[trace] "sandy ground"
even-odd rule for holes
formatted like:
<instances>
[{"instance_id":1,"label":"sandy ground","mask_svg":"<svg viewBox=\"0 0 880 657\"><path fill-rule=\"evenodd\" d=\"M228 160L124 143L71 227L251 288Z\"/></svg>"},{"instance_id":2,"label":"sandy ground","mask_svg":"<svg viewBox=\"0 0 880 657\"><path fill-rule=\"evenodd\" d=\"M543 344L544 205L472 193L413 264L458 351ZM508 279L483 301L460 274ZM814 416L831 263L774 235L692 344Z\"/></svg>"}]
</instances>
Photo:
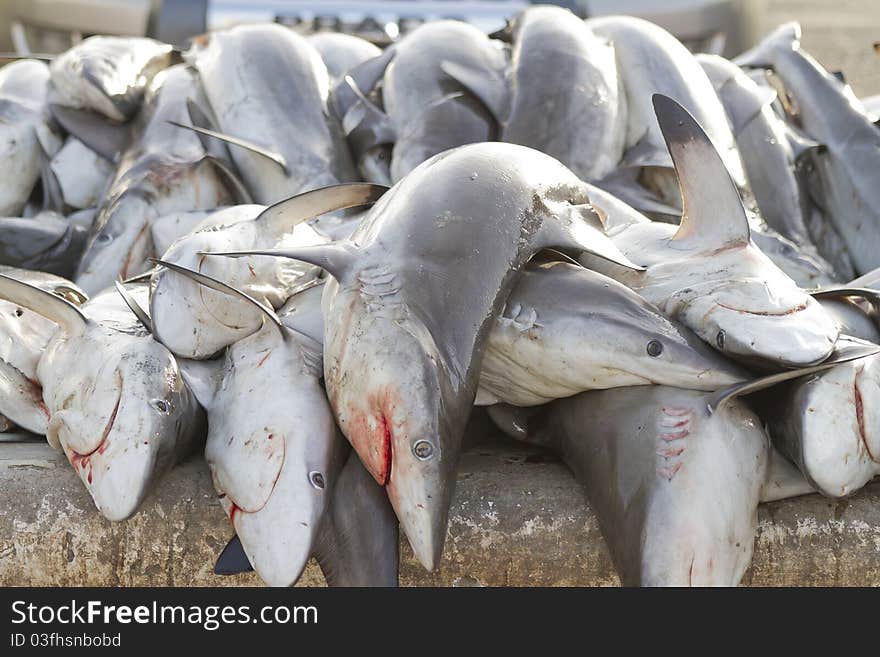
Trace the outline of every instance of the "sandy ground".
<instances>
[{"instance_id":1,"label":"sandy ground","mask_svg":"<svg viewBox=\"0 0 880 657\"><path fill-rule=\"evenodd\" d=\"M859 96L880 94L880 56L873 50L873 44L880 41L880 0L746 0L754 18L755 35L758 39L783 21L800 20L803 30L803 46L830 70L841 70Z\"/></svg>"}]
</instances>

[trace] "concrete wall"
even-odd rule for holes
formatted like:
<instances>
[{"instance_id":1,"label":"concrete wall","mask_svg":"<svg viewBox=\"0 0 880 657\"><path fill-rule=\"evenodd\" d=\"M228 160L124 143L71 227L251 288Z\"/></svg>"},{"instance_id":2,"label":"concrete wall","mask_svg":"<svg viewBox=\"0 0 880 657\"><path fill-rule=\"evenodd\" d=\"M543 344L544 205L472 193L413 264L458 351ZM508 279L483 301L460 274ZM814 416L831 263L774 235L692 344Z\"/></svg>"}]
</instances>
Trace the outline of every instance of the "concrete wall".
<instances>
[{"instance_id":1,"label":"concrete wall","mask_svg":"<svg viewBox=\"0 0 880 657\"><path fill-rule=\"evenodd\" d=\"M224 578L212 575L213 561L233 532L216 499L204 461L198 458L172 470L138 514L124 523L104 521L64 457L43 443L0 444L0 585L74 585L147 586L258 585L254 574ZM443 564L436 573L428 574L414 561L404 538L402 542L401 583L405 585L537 585L602 586L619 584L595 519L570 473L554 458L528 447L504 444L471 448L461 463ZM747 585L880 585L880 482L873 483L848 500L833 501L814 495L768 504L761 507L753 564L743 579ZM301 584L323 585L319 569L311 563Z\"/></svg>"}]
</instances>

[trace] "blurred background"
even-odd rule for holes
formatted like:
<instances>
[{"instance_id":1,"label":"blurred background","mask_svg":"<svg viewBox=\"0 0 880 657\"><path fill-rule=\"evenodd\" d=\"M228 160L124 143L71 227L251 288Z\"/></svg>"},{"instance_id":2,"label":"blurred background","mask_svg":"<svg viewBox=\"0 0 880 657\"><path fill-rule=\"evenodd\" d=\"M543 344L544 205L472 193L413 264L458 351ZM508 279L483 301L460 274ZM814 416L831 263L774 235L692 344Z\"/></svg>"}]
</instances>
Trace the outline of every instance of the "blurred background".
<instances>
[{"instance_id":1,"label":"blurred background","mask_svg":"<svg viewBox=\"0 0 880 657\"><path fill-rule=\"evenodd\" d=\"M330 30L356 33L382 45L423 21L440 18L464 19L490 32L503 27L505 20L529 4L528 0L344 0L0 0L0 51L46 54L62 51L81 38L95 33L146 35L183 46L188 38L210 29L248 21L277 21L303 32ZM545 0L541 3L564 5L582 17L625 12L653 20L675 34L693 50L733 55L740 52L782 21L799 20L804 30L803 46L830 70L842 70L859 97L880 93L880 58L873 45L880 40L880 0Z\"/></svg>"}]
</instances>

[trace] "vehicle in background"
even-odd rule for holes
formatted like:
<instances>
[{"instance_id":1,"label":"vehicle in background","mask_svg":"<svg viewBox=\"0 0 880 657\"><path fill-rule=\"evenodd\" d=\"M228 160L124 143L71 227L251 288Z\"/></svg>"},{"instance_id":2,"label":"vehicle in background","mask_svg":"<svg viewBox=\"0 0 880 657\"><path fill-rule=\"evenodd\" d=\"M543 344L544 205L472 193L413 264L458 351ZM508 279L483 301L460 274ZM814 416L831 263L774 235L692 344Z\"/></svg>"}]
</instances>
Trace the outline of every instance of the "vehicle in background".
<instances>
[{"instance_id":1,"label":"vehicle in background","mask_svg":"<svg viewBox=\"0 0 880 657\"><path fill-rule=\"evenodd\" d=\"M383 45L428 20L451 18L468 21L489 34L505 26L506 20L532 3L527 0L153 0L7 0L0 3L0 50L14 50L20 54L63 51L82 37L97 33L148 36L179 45L193 35L243 22L276 21L303 32L338 31L356 34ZM744 14L747 4L742 0L541 0L541 4L555 4L567 7L581 17L623 13L647 18L663 26L696 51L734 53L746 46Z\"/></svg>"}]
</instances>

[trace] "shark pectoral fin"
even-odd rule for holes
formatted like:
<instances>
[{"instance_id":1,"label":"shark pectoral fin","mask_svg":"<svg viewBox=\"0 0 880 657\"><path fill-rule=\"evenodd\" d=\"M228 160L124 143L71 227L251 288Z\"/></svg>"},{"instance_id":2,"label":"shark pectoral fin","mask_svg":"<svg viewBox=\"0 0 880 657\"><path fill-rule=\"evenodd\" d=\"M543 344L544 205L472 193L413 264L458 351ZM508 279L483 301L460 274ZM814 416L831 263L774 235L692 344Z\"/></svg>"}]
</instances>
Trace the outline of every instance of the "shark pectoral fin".
<instances>
[{"instance_id":1,"label":"shark pectoral fin","mask_svg":"<svg viewBox=\"0 0 880 657\"><path fill-rule=\"evenodd\" d=\"M749 222L741 197L723 161L709 138L691 114L676 101L660 94L654 94L652 98L657 118L675 167L681 192L683 211L680 225L672 241L686 244L688 249L707 251L738 245L747 246L750 240Z\"/></svg>"},{"instance_id":2,"label":"shark pectoral fin","mask_svg":"<svg viewBox=\"0 0 880 657\"><path fill-rule=\"evenodd\" d=\"M203 159L211 164L215 169L224 182L226 187L230 192L236 204L252 204L253 200L249 192L229 161L207 152Z\"/></svg>"},{"instance_id":3,"label":"shark pectoral fin","mask_svg":"<svg viewBox=\"0 0 880 657\"><path fill-rule=\"evenodd\" d=\"M568 219L568 225L563 224L564 219L556 218L547 219L542 224L536 237L535 244L541 249L553 249L578 253L590 253L622 267L638 271L644 271L645 267L636 264L626 257L603 232L601 218L592 206L583 206L588 208L595 221L594 225L575 213Z\"/></svg>"},{"instance_id":4,"label":"shark pectoral fin","mask_svg":"<svg viewBox=\"0 0 880 657\"><path fill-rule=\"evenodd\" d=\"M52 293L26 283L17 280L4 274L0 274L0 299L6 300L29 309L43 316L59 325L66 335L72 336L81 334L85 329L89 321L81 310L74 304Z\"/></svg>"},{"instance_id":5,"label":"shark pectoral fin","mask_svg":"<svg viewBox=\"0 0 880 657\"><path fill-rule=\"evenodd\" d=\"M232 297L238 298L249 303L279 329L284 336L285 331L282 323L272 308L260 302L249 295L217 279L174 263L157 259L150 259L153 263L171 270L192 280L199 284Z\"/></svg>"},{"instance_id":6,"label":"shark pectoral fin","mask_svg":"<svg viewBox=\"0 0 880 657\"><path fill-rule=\"evenodd\" d=\"M654 142L650 132L646 132L635 144L626 149L620 162L617 168L620 169L637 168L649 166L671 168L673 167L673 163L669 153L663 146Z\"/></svg>"},{"instance_id":7,"label":"shark pectoral fin","mask_svg":"<svg viewBox=\"0 0 880 657\"><path fill-rule=\"evenodd\" d=\"M338 280L344 280L354 268L358 255L358 249L348 241L340 241L326 244L293 248L284 248L227 252L200 252L200 255L209 256L240 257L258 255L289 258L313 264L324 269Z\"/></svg>"},{"instance_id":8,"label":"shark pectoral fin","mask_svg":"<svg viewBox=\"0 0 880 657\"><path fill-rule=\"evenodd\" d=\"M216 393L222 383L223 367L224 360L222 358L206 361L187 359L178 357L177 361L181 375L187 387L193 394L203 408L209 409L213 404Z\"/></svg>"},{"instance_id":9,"label":"shark pectoral fin","mask_svg":"<svg viewBox=\"0 0 880 657\"><path fill-rule=\"evenodd\" d=\"M842 335L838 339L833 352L825 361L816 365L777 373L740 383L714 393L708 397L707 404L710 414L727 401L736 397L747 395L779 384L794 379L831 368L839 364L874 355L880 353L880 346L872 343L848 336Z\"/></svg>"},{"instance_id":10,"label":"shark pectoral fin","mask_svg":"<svg viewBox=\"0 0 880 657\"><path fill-rule=\"evenodd\" d=\"M115 123L96 113L85 110L76 109L54 104L49 105L51 113L62 127L92 150L109 161L113 162L119 154L128 146L131 136L131 123Z\"/></svg>"},{"instance_id":11,"label":"shark pectoral fin","mask_svg":"<svg viewBox=\"0 0 880 657\"><path fill-rule=\"evenodd\" d=\"M348 71L330 91L328 102L329 108L340 121L357 101L359 96L369 94L384 75L387 67L394 57L396 52L392 45L379 55L360 63Z\"/></svg>"},{"instance_id":12,"label":"shark pectoral fin","mask_svg":"<svg viewBox=\"0 0 880 657\"><path fill-rule=\"evenodd\" d=\"M253 568L244 550L239 538L236 533L229 541L219 556L216 562L213 570L214 574L223 576L234 575L247 572L252 572Z\"/></svg>"},{"instance_id":13,"label":"shark pectoral fin","mask_svg":"<svg viewBox=\"0 0 880 657\"><path fill-rule=\"evenodd\" d=\"M308 191L279 202L265 209L255 220L266 224L272 233L279 236L289 232L300 223L329 212L375 203L388 189L387 186L368 183L344 183Z\"/></svg>"},{"instance_id":14,"label":"shark pectoral fin","mask_svg":"<svg viewBox=\"0 0 880 657\"><path fill-rule=\"evenodd\" d=\"M188 125L168 119L167 123L183 129L191 130L197 133L223 141L231 145L245 149L263 157L273 162L279 166L286 175L290 173L287 162L283 155L247 140L222 133L211 129L199 127L194 125Z\"/></svg>"},{"instance_id":15,"label":"shark pectoral fin","mask_svg":"<svg viewBox=\"0 0 880 657\"><path fill-rule=\"evenodd\" d=\"M505 125L509 112L509 101L507 88L503 79L489 69L478 69L456 62L445 60L440 63L441 70L449 77L463 87L465 91L474 96L488 111L492 115L499 127Z\"/></svg>"},{"instance_id":16,"label":"shark pectoral fin","mask_svg":"<svg viewBox=\"0 0 880 657\"><path fill-rule=\"evenodd\" d=\"M396 129L389 116L368 99L355 90L359 97L357 101L351 105L342 120L343 131L355 155L360 159L370 149L380 145L393 144L396 140Z\"/></svg>"},{"instance_id":17,"label":"shark pectoral fin","mask_svg":"<svg viewBox=\"0 0 880 657\"><path fill-rule=\"evenodd\" d=\"M123 299L128 307L150 334L153 334L151 319L147 313L134 298L123 284L118 280L113 282L117 291Z\"/></svg>"}]
</instances>

